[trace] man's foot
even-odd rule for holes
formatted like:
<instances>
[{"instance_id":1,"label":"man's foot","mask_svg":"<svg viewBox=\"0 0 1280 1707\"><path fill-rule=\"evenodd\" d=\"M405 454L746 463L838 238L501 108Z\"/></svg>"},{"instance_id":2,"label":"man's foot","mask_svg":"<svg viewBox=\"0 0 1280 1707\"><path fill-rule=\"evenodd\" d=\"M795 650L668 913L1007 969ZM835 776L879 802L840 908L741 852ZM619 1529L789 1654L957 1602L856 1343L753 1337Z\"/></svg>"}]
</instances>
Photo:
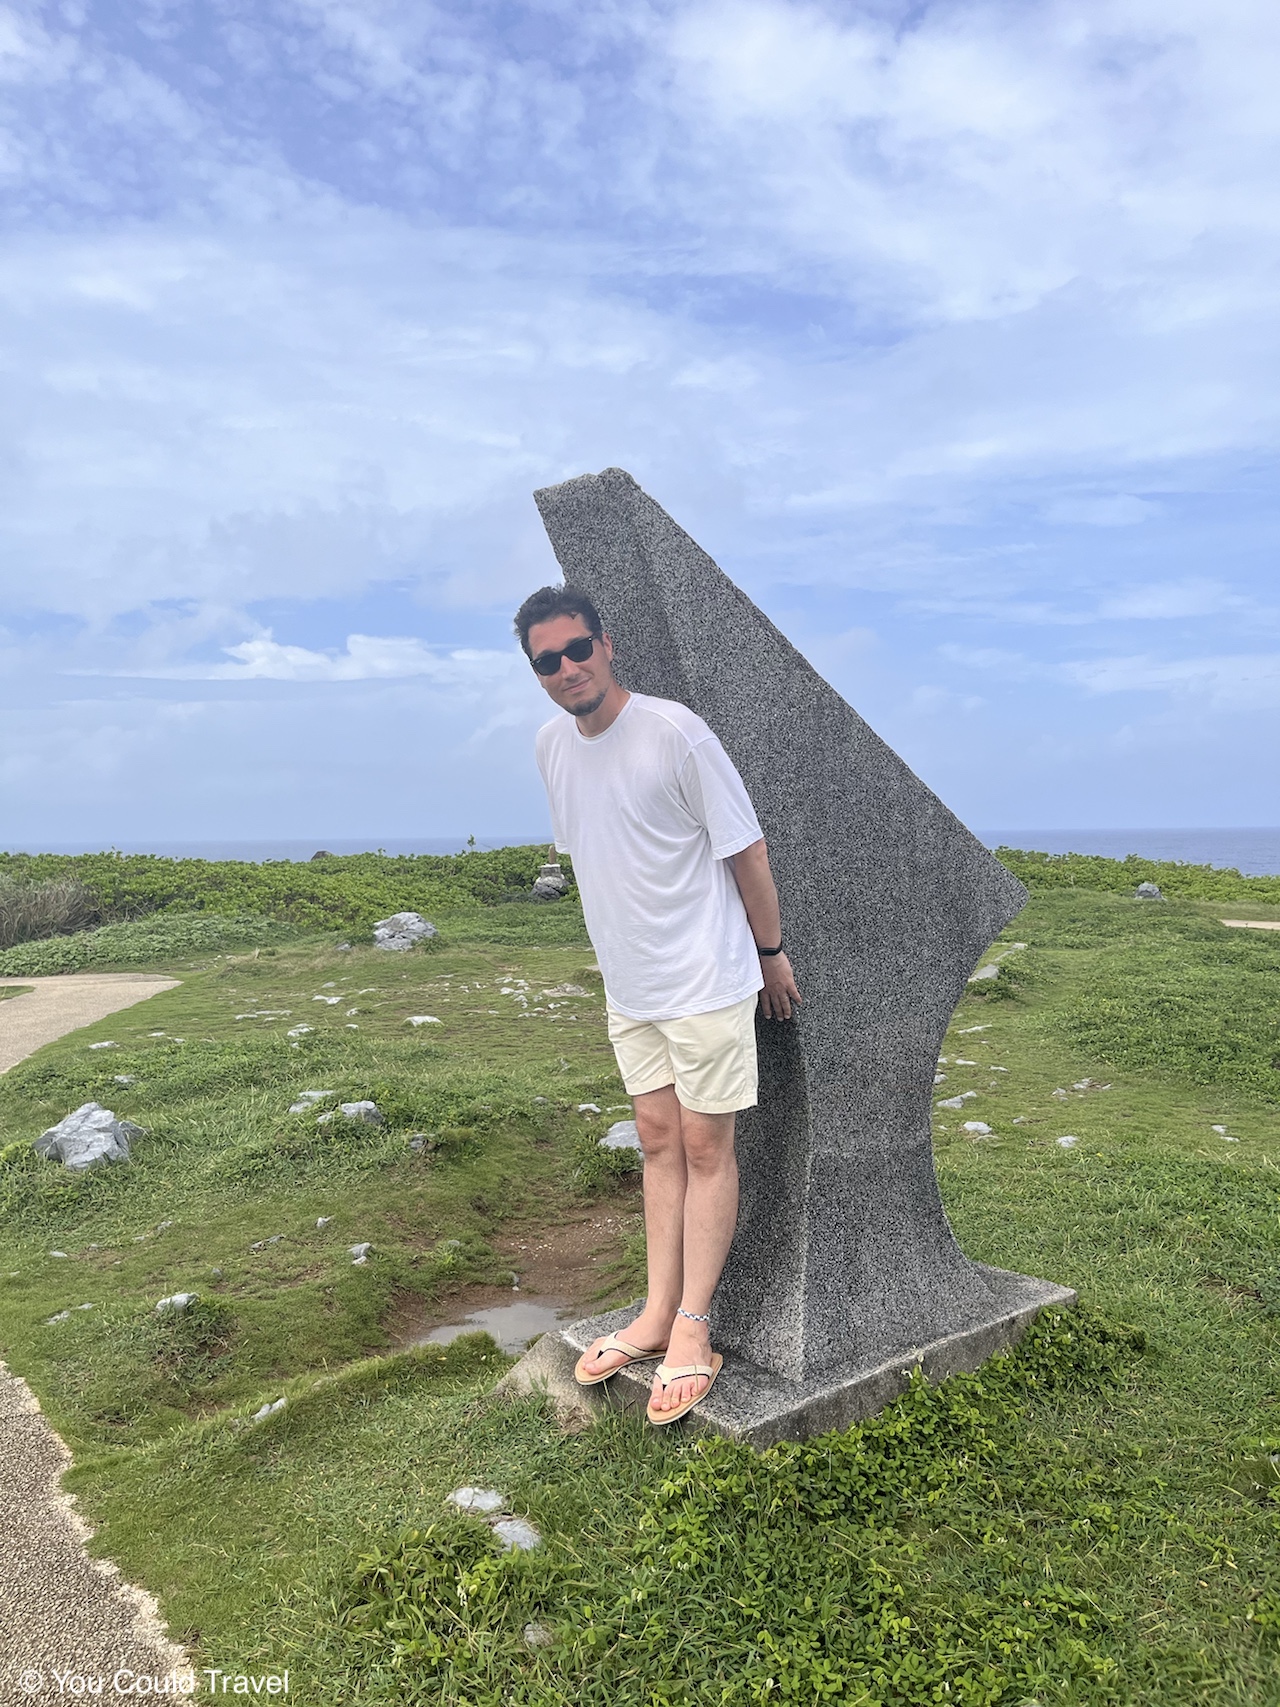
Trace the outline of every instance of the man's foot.
<instances>
[{"instance_id":1,"label":"man's foot","mask_svg":"<svg viewBox=\"0 0 1280 1707\"><path fill-rule=\"evenodd\" d=\"M665 1365L671 1368L682 1368L694 1365L708 1366L712 1362L709 1330L706 1324L692 1321L677 1314L664 1359ZM651 1397L652 1410L665 1412L676 1409L701 1396L710 1385L710 1378L703 1374L678 1380L665 1387L655 1376Z\"/></svg>"},{"instance_id":2,"label":"man's foot","mask_svg":"<svg viewBox=\"0 0 1280 1707\"><path fill-rule=\"evenodd\" d=\"M584 1354L579 1363L580 1379L600 1379L638 1360L609 1342L617 1338L649 1355L658 1356L665 1355L670 1327L646 1310L628 1327L613 1335L599 1336Z\"/></svg>"}]
</instances>

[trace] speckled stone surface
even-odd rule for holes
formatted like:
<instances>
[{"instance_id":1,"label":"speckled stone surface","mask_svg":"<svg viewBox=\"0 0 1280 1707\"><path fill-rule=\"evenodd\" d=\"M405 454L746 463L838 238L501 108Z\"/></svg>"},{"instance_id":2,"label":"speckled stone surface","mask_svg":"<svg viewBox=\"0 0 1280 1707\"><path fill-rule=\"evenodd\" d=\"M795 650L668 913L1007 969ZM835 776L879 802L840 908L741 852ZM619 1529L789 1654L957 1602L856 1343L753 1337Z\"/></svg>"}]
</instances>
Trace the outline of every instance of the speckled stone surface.
<instances>
[{"instance_id":1,"label":"speckled stone surface","mask_svg":"<svg viewBox=\"0 0 1280 1707\"><path fill-rule=\"evenodd\" d=\"M875 1414L903 1390L917 1367L932 1383L978 1367L994 1353L1017 1342L1040 1310L1048 1306L1067 1307L1075 1302L1075 1292L1051 1283L987 1267L983 1272L1004 1309L984 1323L909 1349L882 1362L836 1368L797 1382L783 1379L731 1351L711 1392L679 1425L693 1432L716 1432L740 1439L760 1450L784 1440L802 1440ZM600 1335L623 1329L635 1315L634 1306L574 1323L556 1333L544 1335L493 1389L498 1398L543 1393L566 1428L579 1429L607 1407L642 1416L649 1397L657 1360L625 1368L607 1382L583 1389L572 1377L577 1358Z\"/></svg>"},{"instance_id":2,"label":"speckled stone surface","mask_svg":"<svg viewBox=\"0 0 1280 1707\"><path fill-rule=\"evenodd\" d=\"M771 1404L795 1406L797 1388L816 1393L960 1334L985 1343L994 1327L1033 1303L1071 1302L1068 1290L976 1265L957 1247L939 1197L929 1137L933 1075L945 1029L980 955L1026 901L1026 892L678 525L621 469L543 489L534 496L566 579L592 596L615 643L617 674L627 688L681 701L704 717L737 765L760 816L781 896L785 939L804 999L803 1013L788 1025L758 1019L762 1101L738 1120L742 1199L738 1230L713 1307L713 1342L728 1355L719 1386L733 1394L735 1361L779 1387Z\"/></svg>"}]
</instances>

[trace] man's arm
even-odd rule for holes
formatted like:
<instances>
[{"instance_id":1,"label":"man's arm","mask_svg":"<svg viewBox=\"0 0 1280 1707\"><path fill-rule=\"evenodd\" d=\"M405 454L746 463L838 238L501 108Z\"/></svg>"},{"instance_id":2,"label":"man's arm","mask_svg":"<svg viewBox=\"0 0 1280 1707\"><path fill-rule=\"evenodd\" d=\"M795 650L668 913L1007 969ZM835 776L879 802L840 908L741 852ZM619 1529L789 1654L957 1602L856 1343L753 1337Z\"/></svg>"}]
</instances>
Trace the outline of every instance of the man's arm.
<instances>
[{"instance_id":1,"label":"man's arm","mask_svg":"<svg viewBox=\"0 0 1280 1707\"><path fill-rule=\"evenodd\" d=\"M766 843L761 838L728 859L741 894L750 926L758 947L774 948L782 941L778 895L769 864ZM768 1018L790 1019L793 1005L802 1002L786 952L761 958L761 967L765 982L760 995L761 1008Z\"/></svg>"}]
</instances>

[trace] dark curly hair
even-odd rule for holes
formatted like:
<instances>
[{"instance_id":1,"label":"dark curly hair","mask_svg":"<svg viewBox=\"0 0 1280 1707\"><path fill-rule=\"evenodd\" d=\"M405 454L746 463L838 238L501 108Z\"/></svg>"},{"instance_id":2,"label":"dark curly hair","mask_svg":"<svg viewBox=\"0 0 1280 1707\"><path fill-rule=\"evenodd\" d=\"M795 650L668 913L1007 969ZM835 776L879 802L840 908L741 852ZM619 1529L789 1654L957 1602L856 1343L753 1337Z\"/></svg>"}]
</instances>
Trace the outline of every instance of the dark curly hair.
<instances>
[{"instance_id":1,"label":"dark curly hair","mask_svg":"<svg viewBox=\"0 0 1280 1707\"><path fill-rule=\"evenodd\" d=\"M582 618L593 638L600 639L603 633L601 618L595 606L585 594L569 585L542 587L526 598L515 615L514 627L526 656L532 657L527 636L531 627L559 616L578 616Z\"/></svg>"}]
</instances>

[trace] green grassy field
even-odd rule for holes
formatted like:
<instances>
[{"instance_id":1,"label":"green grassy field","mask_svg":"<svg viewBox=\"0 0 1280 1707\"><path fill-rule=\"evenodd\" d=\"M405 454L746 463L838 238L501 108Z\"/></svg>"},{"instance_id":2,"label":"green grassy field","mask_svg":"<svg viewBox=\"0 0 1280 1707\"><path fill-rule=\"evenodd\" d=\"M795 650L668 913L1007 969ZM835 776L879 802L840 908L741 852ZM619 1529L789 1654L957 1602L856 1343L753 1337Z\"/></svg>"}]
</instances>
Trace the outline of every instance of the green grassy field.
<instances>
[{"instance_id":1,"label":"green grassy field","mask_svg":"<svg viewBox=\"0 0 1280 1707\"><path fill-rule=\"evenodd\" d=\"M734 1704L738 1702L1219 1704L1280 1702L1280 1517L1272 1455L1280 1452L1277 1322L1280 1305L1280 933L1224 930L1220 917L1269 916L1266 901L1153 903L1068 886L1039 892L1005 938L1027 944L961 1003L945 1045L938 1097L977 1093L935 1121L938 1174L957 1236L972 1256L1077 1286L1085 1303L973 1377L911 1392L871 1424L764 1456L611 1418L580 1435L560 1435L533 1404L495 1405L484 1397L506 1360L484 1337L396 1352L394 1325L409 1307L439 1311L476 1281L509 1282L514 1238L601 1205L634 1214L635 1180L601 1168L594 1141L623 1099L604 1035L602 995L575 907L500 906L441 918L441 944L399 958L318 938L175 961L183 986L54 1045L0 1079L0 1342L76 1452L69 1483L99 1531L94 1545L152 1590L201 1663L236 1670L291 1670L293 1699L309 1702ZM30 1155L30 1137L91 1097L147 1128L129 1165L72 1180ZM543 1531L537 1553L506 1556L477 1520L447 1515L442 1496L466 1481L497 1487ZM377 1100L389 1123L378 1130L286 1112L302 1089ZM179 1289L202 1294L185 1316L157 1317L154 1301ZM634 1273L634 1247L618 1237L616 1285ZM284 1394L287 1408L256 1425L251 1413ZM367 1239L370 1261L354 1267L347 1246Z\"/></svg>"}]
</instances>

